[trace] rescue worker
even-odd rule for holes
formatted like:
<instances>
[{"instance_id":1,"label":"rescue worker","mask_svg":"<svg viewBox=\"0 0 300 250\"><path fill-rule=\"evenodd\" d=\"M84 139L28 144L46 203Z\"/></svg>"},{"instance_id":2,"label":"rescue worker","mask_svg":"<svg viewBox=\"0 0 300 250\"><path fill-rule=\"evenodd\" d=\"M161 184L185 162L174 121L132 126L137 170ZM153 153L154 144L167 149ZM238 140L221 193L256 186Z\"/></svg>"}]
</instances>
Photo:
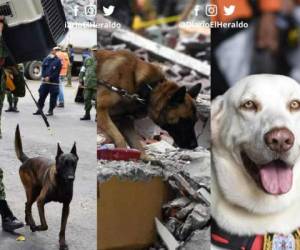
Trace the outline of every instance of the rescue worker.
<instances>
[{"instance_id":1,"label":"rescue worker","mask_svg":"<svg viewBox=\"0 0 300 250\"><path fill-rule=\"evenodd\" d=\"M3 230L11 232L12 231L16 229L20 228L24 226L24 224L17 219L13 214L6 200L5 187L4 188L3 177L3 171L0 167L0 213L2 221L2 226ZM6 87L3 76L3 66L5 62L5 58L9 55L8 54L3 45L2 37L2 33L4 25L3 23L4 21L4 17L0 15L0 76L1 81L0 94L0 120L1 118L1 114L3 106L3 103L5 95L5 91ZM1 135L1 129L0 131L0 137Z\"/></svg>"},{"instance_id":2,"label":"rescue worker","mask_svg":"<svg viewBox=\"0 0 300 250\"><path fill-rule=\"evenodd\" d=\"M48 113L45 115L49 116L53 116L53 110L55 109L59 92L59 76L62 66L61 60L57 57L56 52L57 54L57 50L53 49L50 54L50 55L45 58L42 65L42 83L39 89L39 95L38 105L40 109L36 111L33 115L39 115L41 114L40 110L42 110L44 106L46 98L47 98L48 94L50 94L50 101Z\"/></svg>"},{"instance_id":3,"label":"rescue worker","mask_svg":"<svg viewBox=\"0 0 300 250\"><path fill-rule=\"evenodd\" d=\"M57 55L58 58L60 58L62 65L62 67L60 73L60 83L59 88L58 103L57 107L61 107L62 109L65 105L64 100L64 83L67 76L67 74L70 62L69 57L67 52L63 51L62 51L61 47L56 47Z\"/></svg>"},{"instance_id":4,"label":"rescue worker","mask_svg":"<svg viewBox=\"0 0 300 250\"><path fill-rule=\"evenodd\" d=\"M95 57L98 49L98 46L93 46L91 50L92 54L91 57L86 58L80 72L79 77L79 83L84 86L84 95L85 111L85 115L79 120L89 120L91 119L90 112L92 108L92 99L96 99L97 85L97 80L96 71L97 61Z\"/></svg>"},{"instance_id":5,"label":"rescue worker","mask_svg":"<svg viewBox=\"0 0 300 250\"><path fill-rule=\"evenodd\" d=\"M252 73L252 62L255 49L268 52L272 55L276 54L279 48L279 31L276 24L276 13L281 12L283 0L260 0L256 1L248 0L210 0L216 8L210 10L216 14L212 16L212 21L227 23L234 23L237 21L246 23L250 27L230 28L215 28L211 29L212 51L212 70L211 74L212 78L212 96L214 97L225 92L229 87L240 79ZM223 10L229 6L233 6L235 8L232 14L229 15Z\"/></svg>"}]
</instances>

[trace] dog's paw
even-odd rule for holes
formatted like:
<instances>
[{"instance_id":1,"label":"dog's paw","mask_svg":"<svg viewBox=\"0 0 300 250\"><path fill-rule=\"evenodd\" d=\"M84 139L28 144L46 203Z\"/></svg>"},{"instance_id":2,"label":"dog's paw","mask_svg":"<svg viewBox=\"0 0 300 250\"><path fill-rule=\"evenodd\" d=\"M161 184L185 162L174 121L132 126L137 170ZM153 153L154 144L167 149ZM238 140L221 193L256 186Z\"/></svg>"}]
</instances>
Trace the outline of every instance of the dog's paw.
<instances>
[{"instance_id":1,"label":"dog's paw","mask_svg":"<svg viewBox=\"0 0 300 250\"><path fill-rule=\"evenodd\" d=\"M47 231L48 230L48 226L46 225L47 226L40 225L38 226L36 226L35 230L38 231Z\"/></svg>"},{"instance_id":2,"label":"dog's paw","mask_svg":"<svg viewBox=\"0 0 300 250\"><path fill-rule=\"evenodd\" d=\"M68 250L69 249L68 245L64 243L65 244L60 244L60 248L58 249L63 250Z\"/></svg>"},{"instance_id":3,"label":"dog's paw","mask_svg":"<svg viewBox=\"0 0 300 250\"><path fill-rule=\"evenodd\" d=\"M26 225L30 225L30 221L27 216L26 218L25 216L25 221Z\"/></svg>"},{"instance_id":4,"label":"dog's paw","mask_svg":"<svg viewBox=\"0 0 300 250\"><path fill-rule=\"evenodd\" d=\"M160 166L162 167L163 165L161 161L156 159L153 157L146 154L142 154L140 158L142 161L146 163L150 163L151 165Z\"/></svg>"},{"instance_id":5,"label":"dog's paw","mask_svg":"<svg viewBox=\"0 0 300 250\"><path fill-rule=\"evenodd\" d=\"M36 232L37 230L37 226L33 225L28 225L30 226L30 230L33 232Z\"/></svg>"}]
</instances>

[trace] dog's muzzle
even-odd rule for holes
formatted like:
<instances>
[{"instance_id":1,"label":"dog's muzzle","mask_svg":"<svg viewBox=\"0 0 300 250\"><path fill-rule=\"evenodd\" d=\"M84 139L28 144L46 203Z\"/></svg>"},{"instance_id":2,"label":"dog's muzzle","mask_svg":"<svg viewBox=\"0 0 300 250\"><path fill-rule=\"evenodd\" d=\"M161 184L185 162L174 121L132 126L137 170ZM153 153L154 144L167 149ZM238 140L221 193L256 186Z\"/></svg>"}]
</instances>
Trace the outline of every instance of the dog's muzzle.
<instances>
[{"instance_id":1,"label":"dog's muzzle","mask_svg":"<svg viewBox=\"0 0 300 250\"><path fill-rule=\"evenodd\" d=\"M246 151L242 151L241 155L244 165L250 174L263 189L263 190L269 194L275 195L279 195L287 193L291 190L293 183L293 166L284 161L281 156L289 151L294 145L295 138L293 133L287 128L282 127L280 128L274 128L267 132L263 137L266 147L274 153L276 153L277 157L270 161L263 164L256 164L254 159L252 159L248 156Z\"/></svg>"},{"instance_id":2,"label":"dog's muzzle","mask_svg":"<svg viewBox=\"0 0 300 250\"><path fill-rule=\"evenodd\" d=\"M289 129L285 128L274 128L268 132L264 135L264 139L265 143L269 149L277 153L284 153L291 149L294 144L295 139L293 134Z\"/></svg>"}]
</instances>

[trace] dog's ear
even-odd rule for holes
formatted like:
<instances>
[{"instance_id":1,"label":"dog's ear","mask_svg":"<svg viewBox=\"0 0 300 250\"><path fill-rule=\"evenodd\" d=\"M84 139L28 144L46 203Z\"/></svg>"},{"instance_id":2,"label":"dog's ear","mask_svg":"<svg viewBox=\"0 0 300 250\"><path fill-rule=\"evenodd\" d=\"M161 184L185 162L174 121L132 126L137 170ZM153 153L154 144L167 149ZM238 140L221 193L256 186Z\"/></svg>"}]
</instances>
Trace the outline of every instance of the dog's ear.
<instances>
[{"instance_id":1,"label":"dog's ear","mask_svg":"<svg viewBox=\"0 0 300 250\"><path fill-rule=\"evenodd\" d=\"M76 156L78 160L78 158L79 158L77 154L76 142L74 142L74 144L72 148L70 153Z\"/></svg>"},{"instance_id":2,"label":"dog's ear","mask_svg":"<svg viewBox=\"0 0 300 250\"><path fill-rule=\"evenodd\" d=\"M181 87L175 92L171 98L169 103L171 104L169 105L175 105L180 104L184 102L186 93L187 93L186 88L186 87L182 86L184 87Z\"/></svg>"},{"instance_id":3,"label":"dog's ear","mask_svg":"<svg viewBox=\"0 0 300 250\"><path fill-rule=\"evenodd\" d=\"M198 84L197 84L188 90L188 94L194 99L196 99L201 90L202 86L202 84L200 83Z\"/></svg>"},{"instance_id":4,"label":"dog's ear","mask_svg":"<svg viewBox=\"0 0 300 250\"><path fill-rule=\"evenodd\" d=\"M217 98L212 101L211 110L211 134L212 142L214 143L216 140L219 134L220 129L219 127L220 121L224 112L224 107L225 105L223 96L218 96Z\"/></svg>"},{"instance_id":5,"label":"dog's ear","mask_svg":"<svg viewBox=\"0 0 300 250\"><path fill-rule=\"evenodd\" d=\"M57 151L56 160L58 160L59 156L63 154L63 152L61 148L59 142L57 145Z\"/></svg>"}]
</instances>

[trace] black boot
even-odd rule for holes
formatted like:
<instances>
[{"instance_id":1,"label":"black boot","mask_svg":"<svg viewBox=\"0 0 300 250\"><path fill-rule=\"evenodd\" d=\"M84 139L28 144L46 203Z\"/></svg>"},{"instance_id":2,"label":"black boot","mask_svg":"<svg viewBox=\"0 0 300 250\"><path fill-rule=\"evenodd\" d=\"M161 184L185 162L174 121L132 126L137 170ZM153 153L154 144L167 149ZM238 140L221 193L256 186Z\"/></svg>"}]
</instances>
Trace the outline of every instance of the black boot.
<instances>
[{"instance_id":1,"label":"black boot","mask_svg":"<svg viewBox=\"0 0 300 250\"><path fill-rule=\"evenodd\" d=\"M12 109L14 110L12 111L18 113L19 111L17 107L17 105L18 101L15 101Z\"/></svg>"},{"instance_id":2,"label":"black boot","mask_svg":"<svg viewBox=\"0 0 300 250\"><path fill-rule=\"evenodd\" d=\"M54 115L53 110L49 110L47 114L45 115L48 116L53 116Z\"/></svg>"},{"instance_id":3,"label":"black boot","mask_svg":"<svg viewBox=\"0 0 300 250\"><path fill-rule=\"evenodd\" d=\"M41 115L42 114L41 111L37 110L34 114L33 112L33 115Z\"/></svg>"},{"instance_id":4,"label":"black boot","mask_svg":"<svg viewBox=\"0 0 300 250\"><path fill-rule=\"evenodd\" d=\"M91 117L89 112L85 112L87 113L81 118L79 119L83 121L86 120L91 120Z\"/></svg>"},{"instance_id":5,"label":"black boot","mask_svg":"<svg viewBox=\"0 0 300 250\"><path fill-rule=\"evenodd\" d=\"M11 104L9 104L9 108L6 110L4 111L7 112L13 112L14 109L13 108Z\"/></svg>"},{"instance_id":6,"label":"black boot","mask_svg":"<svg viewBox=\"0 0 300 250\"><path fill-rule=\"evenodd\" d=\"M2 227L4 231L11 232L17 229L24 227L24 224L21 222L14 216L7 203L5 200L0 200L0 212L2 220Z\"/></svg>"}]
</instances>

